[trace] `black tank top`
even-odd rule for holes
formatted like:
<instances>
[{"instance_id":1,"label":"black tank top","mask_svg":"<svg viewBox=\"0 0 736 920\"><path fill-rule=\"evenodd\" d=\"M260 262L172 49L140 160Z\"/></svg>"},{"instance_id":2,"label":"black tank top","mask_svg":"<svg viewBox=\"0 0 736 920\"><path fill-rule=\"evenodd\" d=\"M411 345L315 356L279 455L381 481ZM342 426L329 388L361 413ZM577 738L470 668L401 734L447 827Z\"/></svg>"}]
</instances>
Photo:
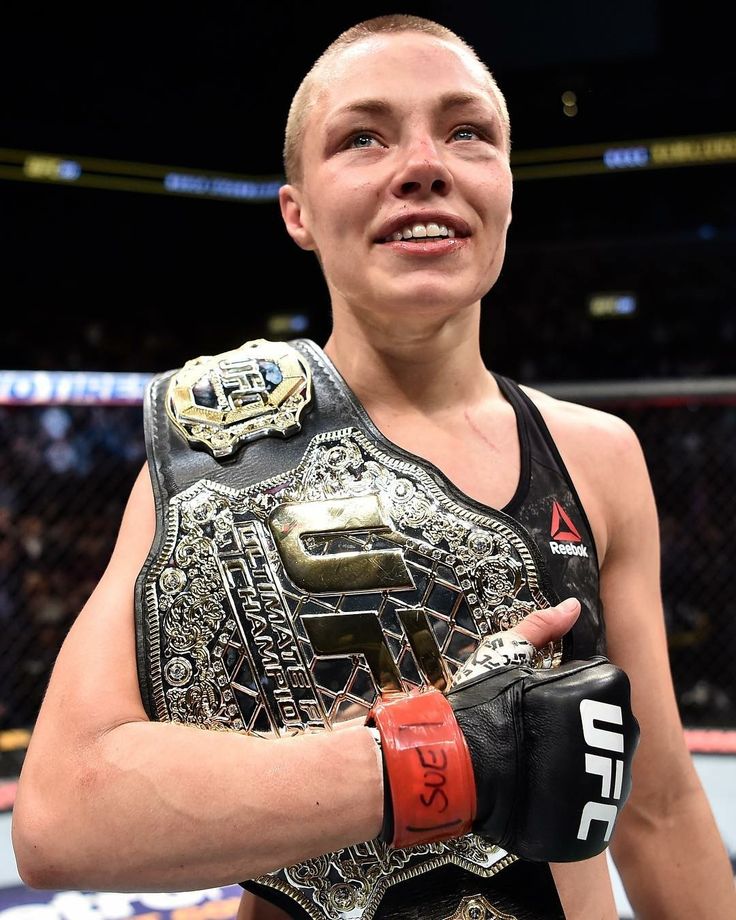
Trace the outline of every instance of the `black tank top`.
<instances>
[{"instance_id":1,"label":"black tank top","mask_svg":"<svg viewBox=\"0 0 736 920\"><path fill-rule=\"evenodd\" d=\"M521 466L519 481L515 494L503 511L518 522L533 538L545 562L551 582L560 598L571 596L578 598L582 605L581 615L573 630L570 644L566 650L566 657L577 659L605 654L605 632L599 590L599 568L596 548L588 518L569 473L547 426L537 407L516 382L500 375L494 375L502 392L515 411L520 446Z\"/></svg>"}]
</instances>

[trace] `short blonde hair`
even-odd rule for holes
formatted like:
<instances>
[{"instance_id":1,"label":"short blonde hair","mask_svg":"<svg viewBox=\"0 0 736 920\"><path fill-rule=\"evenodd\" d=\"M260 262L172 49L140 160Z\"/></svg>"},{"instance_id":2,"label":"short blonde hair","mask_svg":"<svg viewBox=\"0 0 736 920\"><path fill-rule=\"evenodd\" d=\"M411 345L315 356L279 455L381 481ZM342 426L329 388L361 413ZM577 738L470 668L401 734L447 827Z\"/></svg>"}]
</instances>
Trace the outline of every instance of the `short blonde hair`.
<instances>
[{"instance_id":1,"label":"short blonde hair","mask_svg":"<svg viewBox=\"0 0 736 920\"><path fill-rule=\"evenodd\" d=\"M301 83L294 96L288 113L283 154L286 181L293 184L301 179L301 144L306 118L315 103L322 80L322 75L327 66L345 48L378 34L396 34L404 32L415 32L429 35L460 46L471 54L488 76L488 88L499 108L507 144L510 145L510 121L505 99L488 67L469 44L450 29L431 20L412 15L395 14L371 18L346 30L333 41L316 61Z\"/></svg>"}]
</instances>

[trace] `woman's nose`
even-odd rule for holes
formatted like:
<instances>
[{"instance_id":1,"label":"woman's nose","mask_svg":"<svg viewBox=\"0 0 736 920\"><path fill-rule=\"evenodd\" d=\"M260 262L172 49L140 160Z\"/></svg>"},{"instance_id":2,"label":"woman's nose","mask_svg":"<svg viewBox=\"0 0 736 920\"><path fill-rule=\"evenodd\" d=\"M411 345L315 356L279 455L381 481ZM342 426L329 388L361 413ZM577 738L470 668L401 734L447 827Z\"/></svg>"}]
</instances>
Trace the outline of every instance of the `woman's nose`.
<instances>
[{"instance_id":1,"label":"woman's nose","mask_svg":"<svg viewBox=\"0 0 736 920\"><path fill-rule=\"evenodd\" d=\"M403 160L394 177L393 188L395 194L400 197L429 195L428 194L446 195L452 186L453 180L452 174L445 161L437 144L432 138L424 137L414 140L406 149Z\"/></svg>"}]
</instances>

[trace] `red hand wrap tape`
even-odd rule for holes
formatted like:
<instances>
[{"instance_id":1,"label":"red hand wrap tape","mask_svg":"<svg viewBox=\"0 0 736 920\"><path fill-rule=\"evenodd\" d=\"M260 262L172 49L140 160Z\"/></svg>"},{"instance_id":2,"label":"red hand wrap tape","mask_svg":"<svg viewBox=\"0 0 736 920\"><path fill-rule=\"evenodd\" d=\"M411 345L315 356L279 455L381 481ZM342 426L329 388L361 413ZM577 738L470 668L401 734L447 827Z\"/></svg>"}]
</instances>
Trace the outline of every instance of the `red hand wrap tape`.
<instances>
[{"instance_id":1,"label":"red hand wrap tape","mask_svg":"<svg viewBox=\"0 0 736 920\"><path fill-rule=\"evenodd\" d=\"M445 696L436 689L377 700L369 715L367 724L375 724L380 731L383 757L389 781L393 809L394 831L392 846L397 848L432 842L463 835L470 831L476 812L476 790L472 763L466 741Z\"/></svg>"}]
</instances>

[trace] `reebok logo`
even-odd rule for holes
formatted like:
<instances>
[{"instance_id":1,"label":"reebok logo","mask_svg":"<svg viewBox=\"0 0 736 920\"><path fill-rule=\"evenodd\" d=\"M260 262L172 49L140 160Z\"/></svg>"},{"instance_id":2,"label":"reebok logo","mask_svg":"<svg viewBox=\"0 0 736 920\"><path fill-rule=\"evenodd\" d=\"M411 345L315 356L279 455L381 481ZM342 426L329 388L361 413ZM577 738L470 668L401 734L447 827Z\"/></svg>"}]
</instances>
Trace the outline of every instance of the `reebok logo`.
<instances>
[{"instance_id":1,"label":"reebok logo","mask_svg":"<svg viewBox=\"0 0 736 920\"><path fill-rule=\"evenodd\" d=\"M553 500L552 509L551 528L550 533L553 539L548 542L553 555L559 555L588 557L588 549L582 542L582 538L569 516L559 502Z\"/></svg>"},{"instance_id":2,"label":"reebok logo","mask_svg":"<svg viewBox=\"0 0 736 920\"><path fill-rule=\"evenodd\" d=\"M588 548L582 544L577 545L566 543L559 543L555 541L549 541L550 548L553 554L557 555L578 556L588 558Z\"/></svg>"},{"instance_id":3,"label":"reebok logo","mask_svg":"<svg viewBox=\"0 0 736 920\"><path fill-rule=\"evenodd\" d=\"M553 501L551 529L551 535L554 540L561 541L570 541L574 543L581 543L581 538L579 533L569 517L558 501Z\"/></svg>"}]
</instances>

